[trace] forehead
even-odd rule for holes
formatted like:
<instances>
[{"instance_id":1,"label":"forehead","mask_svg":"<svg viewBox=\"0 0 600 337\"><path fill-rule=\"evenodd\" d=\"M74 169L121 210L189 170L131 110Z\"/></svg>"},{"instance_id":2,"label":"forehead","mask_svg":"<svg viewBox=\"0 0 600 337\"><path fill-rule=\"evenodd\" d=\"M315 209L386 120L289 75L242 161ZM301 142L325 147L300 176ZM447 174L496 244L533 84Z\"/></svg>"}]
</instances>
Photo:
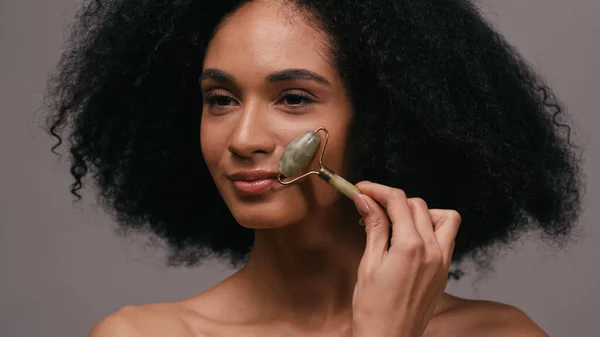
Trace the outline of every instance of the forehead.
<instances>
[{"instance_id":1,"label":"forehead","mask_svg":"<svg viewBox=\"0 0 600 337\"><path fill-rule=\"evenodd\" d=\"M325 72L330 67L325 34L313 27L302 13L293 7L276 2L262 1L254 1L243 6L229 16L223 21L209 45L204 61L204 68L217 67L225 69L235 70L252 64L253 69L257 71L275 71L284 68L303 68L319 72ZM244 71L252 71L251 68Z\"/></svg>"}]
</instances>

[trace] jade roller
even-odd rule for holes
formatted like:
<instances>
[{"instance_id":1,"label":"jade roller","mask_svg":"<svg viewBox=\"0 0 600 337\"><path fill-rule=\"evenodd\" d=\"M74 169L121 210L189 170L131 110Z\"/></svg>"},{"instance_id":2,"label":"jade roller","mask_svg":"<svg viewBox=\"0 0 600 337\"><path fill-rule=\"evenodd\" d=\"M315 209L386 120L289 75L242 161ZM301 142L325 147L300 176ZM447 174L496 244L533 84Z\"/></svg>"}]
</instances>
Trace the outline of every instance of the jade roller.
<instances>
[{"instance_id":1,"label":"jade roller","mask_svg":"<svg viewBox=\"0 0 600 337\"><path fill-rule=\"evenodd\" d=\"M353 199L355 194L361 193L357 187L323 165L322 161L329 135L328 131L324 127L320 127L315 130L309 130L303 133L292 140L285 150L280 160L277 168L280 173L277 180L284 185L289 185L307 176L315 174L349 198ZM299 170L307 166L311 161L320 144L321 139L317 133L322 130L325 134L325 140L319 158L320 171L311 171L291 180L282 180L288 177L290 177Z\"/></svg>"}]
</instances>

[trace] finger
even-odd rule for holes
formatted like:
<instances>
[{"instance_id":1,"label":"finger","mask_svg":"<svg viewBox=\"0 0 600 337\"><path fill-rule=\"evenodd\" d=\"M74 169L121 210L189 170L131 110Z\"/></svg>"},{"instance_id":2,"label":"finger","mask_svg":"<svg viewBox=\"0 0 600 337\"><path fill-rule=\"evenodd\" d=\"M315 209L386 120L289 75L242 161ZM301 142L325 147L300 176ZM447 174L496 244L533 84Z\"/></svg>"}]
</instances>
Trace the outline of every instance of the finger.
<instances>
[{"instance_id":1,"label":"finger","mask_svg":"<svg viewBox=\"0 0 600 337\"><path fill-rule=\"evenodd\" d=\"M454 244L459 227L461 223L461 217L459 213L453 210L430 209L431 218L433 223L434 233L439 246L442 252L445 266L449 266L451 262L454 248Z\"/></svg>"},{"instance_id":2,"label":"finger","mask_svg":"<svg viewBox=\"0 0 600 337\"><path fill-rule=\"evenodd\" d=\"M408 202L412 210L412 214L414 221L416 229L426 245L436 249L439 251L439 247L434 232L433 224L428 206L424 200L420 198L409 198Z\"/></svg>"},{"instance_id":3,"label":"finger","mask_svg":"<svg viewBox=\"0 0 600 337\"><path fill-rule=\"evenodd\" d=\"M412 214L405 194L402 190L393 188L383 185L370 182L361 182L356 185L363 193L369 196L375 201L379 202L386 208L388 216L392 223L392 247L396 242L409 243L413 245L423 241L414 225Z\"/></svg>"},{"instance_id":4,"label":"finger","mask_svg":"<svg viewBox=\"0 0 600 337\"><path fill-rule=\"evenodd\" d=\"M354 199L355 205L362 217L362 221L365 227L366 235L367 237L364 258L373 262L379 262L384 256L388 248L390 225L387 217L384 211L369 197L363 194L355 194Z\"/></svg>"}]
</instances>

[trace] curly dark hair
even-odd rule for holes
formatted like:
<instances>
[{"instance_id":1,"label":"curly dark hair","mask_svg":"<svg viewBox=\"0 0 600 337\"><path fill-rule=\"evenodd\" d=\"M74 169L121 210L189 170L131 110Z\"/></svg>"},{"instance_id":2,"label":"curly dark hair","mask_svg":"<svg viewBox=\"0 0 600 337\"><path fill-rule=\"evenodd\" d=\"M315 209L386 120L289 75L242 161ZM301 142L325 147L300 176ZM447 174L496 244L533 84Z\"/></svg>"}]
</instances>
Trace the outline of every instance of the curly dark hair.
<instances>
[{"instance_id":1,"label":"curly dark hair","mask_svg":"<svg viewBox=\"0 0 600 337\"><path fill-rule=\"evenodd\" d=\"M561 104L539 75L485 19L471 2L463 0L289 0L298 11L329 36L332 55L356 110L351 132L352 162L359 163L349 175L350 181L368 180L403 189L408 195L421 197L433 208L457 209L463 220L456 242L454 262L469 257L486 260L492 253L492 248L511 241L524 231L537 228L556 243L568 239L581 212L582 182L579 157ZM73 181L71 192L78 197L85 177L90 176L99 190L99 199L123 230L143 230L164 239L170 248L167 264L194 266L212 254L237 265L246 260L253 243L253 231L238 225L223 201L205 165L199 145L199 126L203 103L198 81L207 44L224 17L246 2L242 1L186 0L105 0L87 1L79 12L57 74L49 81L47 130L58 139L53 151L68 141Z\"/></svg>"}]
</instances>

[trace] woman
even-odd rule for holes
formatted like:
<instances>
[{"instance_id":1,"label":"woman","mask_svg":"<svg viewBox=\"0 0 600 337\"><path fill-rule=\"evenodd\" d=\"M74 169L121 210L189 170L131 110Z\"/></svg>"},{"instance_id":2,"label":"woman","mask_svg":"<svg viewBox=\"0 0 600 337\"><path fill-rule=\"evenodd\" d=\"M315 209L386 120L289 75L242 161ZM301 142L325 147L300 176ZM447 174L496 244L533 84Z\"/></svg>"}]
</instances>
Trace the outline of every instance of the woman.
<instances>
[{"instance_id":1,"label":"woman","mask_svg":"<svg viewBox=\"0 0 600 337\"><path fill-rule=\"evenodd\" d=\"M208 291L182 301L126 307L99 321L89 336L370 336L546 336L522 311L509 305L456 298L444 292L450 264L469 258L487 262L491 249L536 226L557 240L566 238L579 213L580 190L579 165L572 151L559 106L549 90L499 35L493 31L469 2L456 0L404 1L197 1L91 1L85 5L50 92L55 113L48 119L50 133L69 140L75 196L89 173L98 187L101 200L123 228L154 232L169 243L171 264L194 266L210 255L218 255L241 269ZM358 186L362 193L351 201L317 178L307 178L288 187L276 182L277 164L286 146L295 136L318 127L326 127L330 135L323 163Z\"/></svg>"}]
</instances>

